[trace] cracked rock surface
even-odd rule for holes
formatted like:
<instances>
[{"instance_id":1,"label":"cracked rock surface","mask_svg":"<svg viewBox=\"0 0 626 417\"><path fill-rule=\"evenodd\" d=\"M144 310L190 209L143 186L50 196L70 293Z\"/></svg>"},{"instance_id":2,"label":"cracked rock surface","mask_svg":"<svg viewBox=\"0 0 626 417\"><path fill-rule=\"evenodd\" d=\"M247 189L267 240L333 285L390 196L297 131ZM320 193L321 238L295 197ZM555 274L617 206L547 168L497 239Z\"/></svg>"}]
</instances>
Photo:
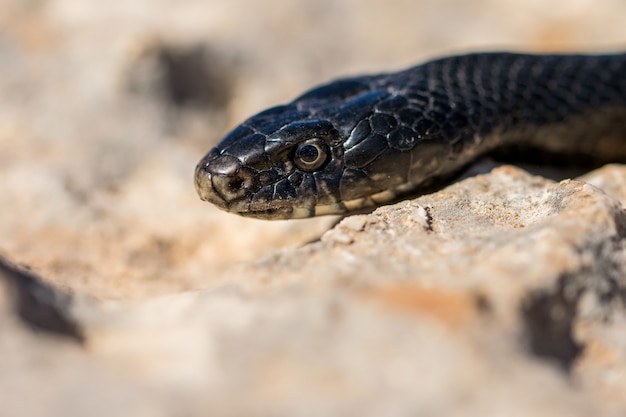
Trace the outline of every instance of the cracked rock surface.
<instances>
[{"instance_id":1,"label":"cracked rock surface","mask_svg":"<svg viewBox=\"0 0 626 417\"><path fill-rule=\"evenodd\" d=\"M33 304L30 309L58 309L79 326L82 337L78 342L72 327L58 325L58 320L33 326L17 326L15 310L21 296L4 297L14 329L3 334L6 359L17 342L25 345L22 355L43 355L81 375L90 372L89 379L47 398L56 413L66 412L58 404L103 390L109 395L120 395L107 378L120 378L131 387L133 407L145 406L147 415L165 415L176 410L195 416L207 409L219 415L400 415L618 415L626 409L626 332L626 251L626 214L618 200L582 180L555 183L506 165L453 185L440 192L342 220L316 242L240 266L214 288L137 302L102 303L87 299ZM44 294L39 300L56 299L43 291L42 280L23 271L19 278L4 276L3 286L16 294L18 285L28 294ZM14 371L36 380L43 371L50 386L68 384L63 373L26 363ZM611 173L612 168L593 173L595 179ZM6 388L14 383L3 373ZM243 392L245 400L235 401Z\"/></svg>"},{"instance_id":2,"label":"cracked rock surface","mask_svg":"<svg viewBox=\"0 0 626 417\"><path fill-rule=\"evenodd\" d=\"M624 416L626 406L626 165L608 165L569 180L553 181L513 165L480 165L466 178L438 192L355 216L265 223L220 212L197 199L191 179L196 162L231 127L250 114L290 99L316 83L341 75L399 69L435 55L502 45L522 50L606 50L626 37L625 4L558 0L547 13L544 3L521 2L513 12L510 4L491 1L377 2L367 0L207 1L7 1L0 3L0 191L3 203L0 218L0 416L419 416Z\"/></svg>"}]
</instances>

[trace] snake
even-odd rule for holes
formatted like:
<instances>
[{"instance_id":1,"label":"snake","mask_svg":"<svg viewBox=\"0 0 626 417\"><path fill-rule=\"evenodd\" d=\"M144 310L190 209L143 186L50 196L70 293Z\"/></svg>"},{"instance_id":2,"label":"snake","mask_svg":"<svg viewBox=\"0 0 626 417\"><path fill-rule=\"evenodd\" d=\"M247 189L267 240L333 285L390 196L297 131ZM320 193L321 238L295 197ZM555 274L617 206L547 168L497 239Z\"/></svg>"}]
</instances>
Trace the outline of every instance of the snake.
<instances>
[{"instance_id":1,"label":"snake","mask_svg":"<svg viewBox=\"0 0 626 417\"><path fill-rule=\"evenodd\" d=\"M425 194L444 187L480 158L493 153L519 155L523 162L532 162L539 154L556 155L566 160L613 162L626 161L626 53L582 54L541 54L506 52L478 52L437 58L402 71L341 78L311 89L288 103L270 108L247 119L228 134L200 160L195 169L195 187L201 199L212 203L220 209L248 217L272 220L302 218L331 214L347 214Z\"/></svg>"}]
</instances>

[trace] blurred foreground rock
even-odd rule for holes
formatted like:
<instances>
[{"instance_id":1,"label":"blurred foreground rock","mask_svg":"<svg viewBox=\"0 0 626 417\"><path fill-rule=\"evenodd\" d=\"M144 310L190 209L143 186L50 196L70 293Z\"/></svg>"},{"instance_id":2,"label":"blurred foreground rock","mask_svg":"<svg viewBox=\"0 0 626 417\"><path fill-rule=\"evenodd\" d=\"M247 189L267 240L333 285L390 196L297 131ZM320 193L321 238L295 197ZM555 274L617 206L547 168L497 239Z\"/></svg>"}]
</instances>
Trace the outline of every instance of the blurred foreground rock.
<instances>
[{"instance_id":1,"label":"blurred foreground rock","mask_svg":"<svg viewBox=\"0 0 626 417\"><path fill-rule=\"evenodd\" d=\"M169 416L616 416L626 415L626 347L624 231L626 168L615 164L584 176L584 182L553 183L507 166L479 175L428 196L336 222L336 218L263 222L223 213L196 198L192 181L194 165L227 131L249 115L285 101L322 82L345 75L402 69L431 57L476 50L570 51L611 52L624 48L626 3L588 0L546 2L361 0L133 0L2 0L0 4L0 253L7 260L0 260L0 417Z\"/></svg>"},{"instance_id":2,"label":"blurred foreground rock","mask_svg":"<svg viewBox=\"0 0 626 417\"><path fill-rule=\"evenodd\" d=\"M48 415L69 415L67 405L79 398L119 396L121 379L129 395L122 404L144 411L125 415L211 415L370 416L393 415L452 416L518 415L549 416L620 415L626 411L626 214L618 200L586 182L572 181L554 183L506 165L453 185L438 193L376 210L373 214L347 217L318 241L299 248L280 251L260 261L241 265L223 283L213 289L133 303L99 303L85 299L56 305L78 326L69 334L31 333L28 316L18 324L15 306L19 296L3 297L2 323L12 323L3 330L3 362L19 352L37 358L45 349L53 365L73 372L70 384L66 372L54 373L36 360L27 361L7 375L18 374L25 386L49 385L52 394L35 396ZM626 178L626 168L612 165L589 175L590 180L600 184L608 176ZM119 415L120 402L99 403L99 412ZM8 392L16 383L3 372L0 392ZM29 410L33 406L12 396L13 410ZM3 286L15 288L15 280L4 279ZM83 348L72 334L81 333Z\"/></svg>"}]
</instances>

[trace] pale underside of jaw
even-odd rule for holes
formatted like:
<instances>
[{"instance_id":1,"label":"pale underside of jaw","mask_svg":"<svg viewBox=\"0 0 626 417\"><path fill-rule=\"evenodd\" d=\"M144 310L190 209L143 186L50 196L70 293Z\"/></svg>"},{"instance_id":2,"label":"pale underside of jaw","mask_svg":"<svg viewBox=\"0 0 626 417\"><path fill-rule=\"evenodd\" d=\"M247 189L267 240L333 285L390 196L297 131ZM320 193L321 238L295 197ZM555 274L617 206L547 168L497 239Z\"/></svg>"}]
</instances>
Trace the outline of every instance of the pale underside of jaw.
<instances>
[{"instance_id":1,"label":"pale underside of jaw","mask_svg":"<svg viewBox=\"0 0 626 417\"><path fill-rule=\"evenodd\" d=\"M265 219L269 220L310 218L315 216L344 214L393 202L399 196L411 191L416 188L416 183L406 183L392 189L379 192L365 197L323 205L319 205L312 207L299 207L291 206L259 208L253 208L249 204L236 207L230 207L228 211L247 217L251 217Z\"/></svg>"},{"instance_id":2,"label":"pale underside of jaw","mask_svg":"<svg viewBox=\"0 0 626 417\"><path fill-rule=\"evenodd\" d=\"M315 207L315 216L334 214L342 214L359 210L378 206L393 202L397 197L413 190L417 184L413 183L406 183L392 189L386 190L364 197L335 203L328 205L320 205Z\"/></svg>"}]
</instances>

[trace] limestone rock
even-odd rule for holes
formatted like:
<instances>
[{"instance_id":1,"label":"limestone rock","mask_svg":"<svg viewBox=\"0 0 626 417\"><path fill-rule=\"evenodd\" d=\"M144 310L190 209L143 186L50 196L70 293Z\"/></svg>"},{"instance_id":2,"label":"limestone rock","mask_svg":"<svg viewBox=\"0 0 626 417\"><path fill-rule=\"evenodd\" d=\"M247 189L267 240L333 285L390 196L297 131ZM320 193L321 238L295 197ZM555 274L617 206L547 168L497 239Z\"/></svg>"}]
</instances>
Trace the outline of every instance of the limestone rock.
<instances>
[{"instance_id":1,"label":"limestone rock","mask_svg":"<svg viewBox=\"0 0 626 417\"><path fill-rule=\"evenodd\" d=\"M167 405L141 384L136 384L107 369L106 365L86 351L80 328L71 316L74 302L69 295L44 283L31 272L0 258L0 416L78 416L82 415L101 416L119 415L148 416L169 416L175 410ZM86 305L84 311L90 310Z\"/></svg>"},{"instance_id":2,"label":"limestone rock","mask_svg":"<svg viewBox=\"0 0 626 417\"><path fill-rule=\"evenodd\" d=\"M625 309L624 211L619 202L592 185L576 181L554 183L507 166L453 185L436 194L376 210L373 214L348 217L321 237L320 241L275 254L232 271L230 279L210 290L160 298L139 303L94 303L82 308L70 308L87 342L88 359L106 365L115 376L131 383L131 390L153 390L158 398L169 398L162 407L200 415L208 410L218 415L452 415L539 415L612 415L626 410ZM67 359L66 367L82 373L89 369L82 351ZM97 372L80 390L116 390L102 382L106 378ZM151 395L141 399L138 405L150 408Z\"/></svg>"},{"instance_id":3,"label":"limestone rock","mask_svg":"<svg viewBox=\"0 0 626 417\"><path fill-rule=\"evenodd\" d=\"M191 181L194 165L225 131L252 113L288 100L320 82L343 75L399 69L447 53L507 46L518 50L603 51L624 41L626 3L555 0L547 11L544 3L445 0L437 2L351 0L183 1L9 0L0 3L0 196L0 416L354 416L621 416L626 414L626 278L625 241L626 167L609 165L573 181L553 182L511 166L482 167L472 176L437 193L357 216L266 223L219 212L196 198Z\"/></svg>"}]
</instances>

